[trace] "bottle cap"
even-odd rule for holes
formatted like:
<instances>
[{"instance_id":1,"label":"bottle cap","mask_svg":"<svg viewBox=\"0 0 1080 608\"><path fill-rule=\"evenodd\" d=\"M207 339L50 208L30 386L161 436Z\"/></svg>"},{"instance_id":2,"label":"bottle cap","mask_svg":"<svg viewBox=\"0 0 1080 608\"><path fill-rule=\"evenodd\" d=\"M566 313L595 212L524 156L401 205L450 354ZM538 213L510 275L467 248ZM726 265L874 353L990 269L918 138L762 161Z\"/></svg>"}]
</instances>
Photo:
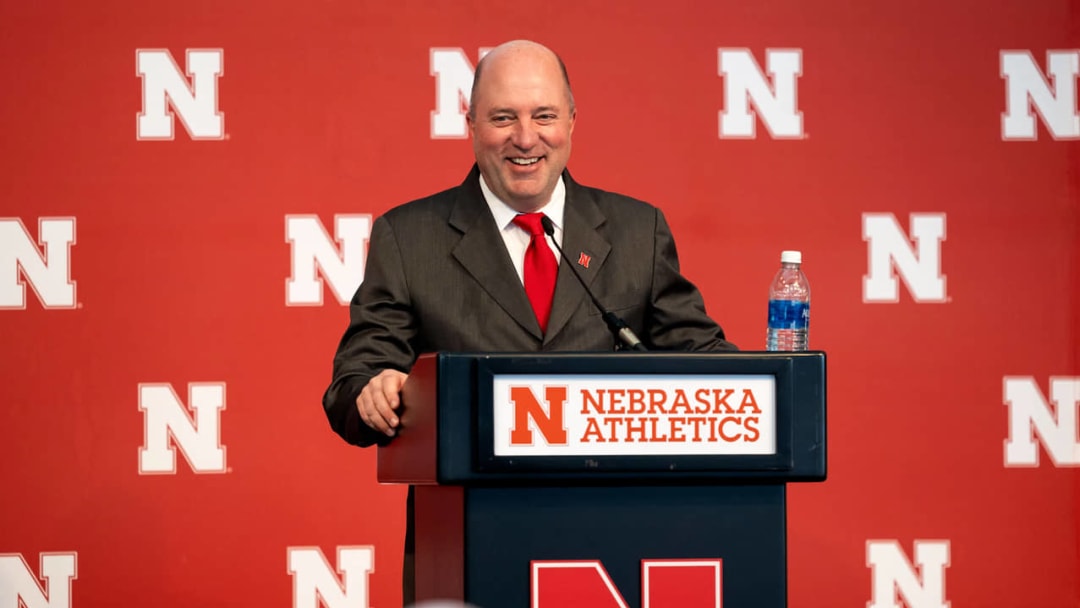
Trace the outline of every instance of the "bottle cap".
<instances>
[{"instance_id":1,"label":"bottle cap","mask_svg":"<svg viewBox=\"0 0 1080 608\"><path fill-rule=\"evenodd\" d=\"M790 263L801 264L802 255L800 251L795 251L789 250L787 251L782 251L781 258L781 263Z\"/></svg>"}]
</instances>

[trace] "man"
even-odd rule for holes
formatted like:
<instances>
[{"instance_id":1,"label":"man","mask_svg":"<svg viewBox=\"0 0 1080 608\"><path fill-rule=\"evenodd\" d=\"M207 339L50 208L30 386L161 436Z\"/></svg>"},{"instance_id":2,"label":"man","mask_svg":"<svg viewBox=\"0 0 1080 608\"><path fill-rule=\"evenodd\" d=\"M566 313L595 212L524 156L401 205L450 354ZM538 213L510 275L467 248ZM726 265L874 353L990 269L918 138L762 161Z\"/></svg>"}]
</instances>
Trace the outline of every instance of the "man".
<instances>
[{"instance_id":1,"label":"man","mask_svg":"<svg viewBox=\"0 0 1080 608\"><path fill-rule=\"evenodd\" d=\"M350 443L362 446L388 443L397 431L401 389L417 356L425 352L448 351L469 352L612 351L617 343L569 266L573 264L602 304L623 318L650 350L734 350L719 326L707 315L699 291L679 273L674 241L661 211L641 201L577 184L566 170L577 113L565 68L553 51L531 41L512 41L495 48L477 64L467 118L477 163L460 186L392 209L374 222L364 280L350 304L351 320L335 355L333 379L322 401L333 429ZM553 239L573 258L561 261L539 227L539 212L553 223Z\"/></svg>"}]
</instances>

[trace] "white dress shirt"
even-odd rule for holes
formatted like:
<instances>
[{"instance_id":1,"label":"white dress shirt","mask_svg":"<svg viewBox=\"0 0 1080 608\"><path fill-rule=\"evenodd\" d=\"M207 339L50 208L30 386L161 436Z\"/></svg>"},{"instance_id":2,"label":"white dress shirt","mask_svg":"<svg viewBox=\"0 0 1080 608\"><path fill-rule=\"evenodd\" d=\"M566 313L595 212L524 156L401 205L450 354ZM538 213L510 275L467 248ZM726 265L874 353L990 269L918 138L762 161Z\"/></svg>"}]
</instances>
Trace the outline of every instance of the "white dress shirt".
<instances>
[{"instance_id":1,"label":"white dress shirt","mask_svg":"<svg viewBox=\"0 0 1080 608\"><path fill-rule=\"evenodd\" d=\"M524 283L523 270L525 253L531 240L532 235L512 222L518 213L495 195L490 189L481 174L480 183L482 192L498 227L519 279ZM555 242L561 246L562 240L565 203L565 184L560 176L549 202L538 211L547 216L553 224ZM551 237L545 237L549 240L549 245L558 265L560 257L551 242Z\"/></svg>"}]
</instances>

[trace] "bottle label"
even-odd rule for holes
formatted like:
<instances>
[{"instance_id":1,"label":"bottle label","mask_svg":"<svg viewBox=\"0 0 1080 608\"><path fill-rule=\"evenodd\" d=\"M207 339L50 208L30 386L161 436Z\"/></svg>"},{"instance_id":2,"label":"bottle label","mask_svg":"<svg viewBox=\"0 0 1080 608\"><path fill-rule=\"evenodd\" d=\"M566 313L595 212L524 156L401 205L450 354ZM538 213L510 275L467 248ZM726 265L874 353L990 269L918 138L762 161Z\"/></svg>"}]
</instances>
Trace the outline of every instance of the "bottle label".
<instances>
[{"instance_id":1,"label":"bottle label","mask_svg":"<svg viewBox=\"0 0 1080 608\"><path fill-rule=\"evenodd\" d=\"M789 300L769 300L769 314L768 327L776 329L794 329L799 330L808 329L809 321L809 303Z\"/></svg>"}]
</instances>

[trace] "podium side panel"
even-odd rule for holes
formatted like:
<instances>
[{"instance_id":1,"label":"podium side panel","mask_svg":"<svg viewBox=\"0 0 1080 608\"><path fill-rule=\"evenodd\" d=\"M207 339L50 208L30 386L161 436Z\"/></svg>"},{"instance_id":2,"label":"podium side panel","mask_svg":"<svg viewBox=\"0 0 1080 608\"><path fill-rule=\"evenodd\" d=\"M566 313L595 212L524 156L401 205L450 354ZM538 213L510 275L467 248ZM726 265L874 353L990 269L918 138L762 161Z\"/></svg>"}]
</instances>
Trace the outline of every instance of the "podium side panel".
<instances>
[{"instance_id":1,"label":"podium side panel","mask_svg":"<svg viewBox=\"0 0 1080 608\"><path fill-rule=\"evenodd\" d=\"M464 600L464 569L465 565L464 550L464 503L465 489L459 486L415 486L415 585L416 601L433 600Z\"/></svg>"},{"instance_id":2,"label":"podium side panel","mask_svg":"<svg viewBox=\"0 0 1080 608\"><path fill-rule=\"evenodd\" d=\"M792 394L793 435L792 442L795 466L790 481L824 481L827 477L827 399L826 362L824 353L806 353L792 357L791 381L796 390Z\"/></svg>"},{"instance_id":3,"label":"podium side panel","mask_svg":"<svg viewBox=\"0 0 1080 608\"><path fill-rule=\"evenodd\" d=\"M436 359L431 356L424 356L417 360L403 388L402 395L402 405L398 412L401 424L396 437L389 445L378 448L377 479L382 483L432 484L437 482L438 436L438 403Z\"/></svg>"}]
</instances>

